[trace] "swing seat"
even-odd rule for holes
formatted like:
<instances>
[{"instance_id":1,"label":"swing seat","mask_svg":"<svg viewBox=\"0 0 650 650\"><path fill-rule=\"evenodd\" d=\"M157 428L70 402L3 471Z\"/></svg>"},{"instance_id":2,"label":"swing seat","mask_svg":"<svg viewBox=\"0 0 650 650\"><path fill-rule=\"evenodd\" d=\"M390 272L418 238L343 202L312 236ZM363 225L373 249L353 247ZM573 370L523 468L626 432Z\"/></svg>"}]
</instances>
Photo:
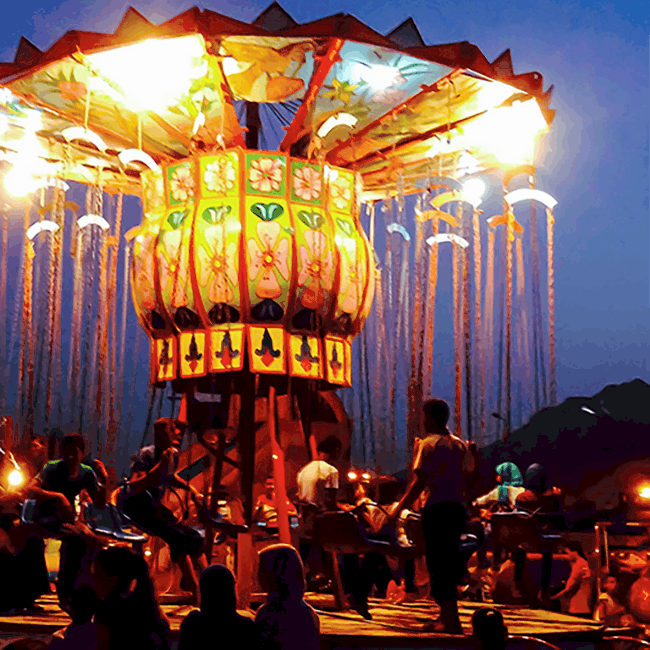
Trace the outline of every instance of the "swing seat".
<instances>
[{"instance_id":1,"label":"swing seat","mask_svg":"<svg viewBox=\"0 0 650 650\"><path fill-rule=\"evenodd\" d=\"M543 514L534 514L518 511L495 513L492 517L491 521L495 543L508 550L513 551L520 548L528 552L536 552L557 551L563 542L563 536L553 529L553 518Z\"/></svg>"},{"instance_id":2,"label":"swing seat","mask_svg":"<svg viewBox=\"0 0 650 650\"><path fill-rule=\"evenodd\" d=\"M376 552L395 557L400 560L407 560L422 556L425 552L424 538L421 519L418 515L411 515L413 521L407 521L407 528L409 540L409 544L401 544L394 531L387 530L382 539L369 533L354 514L343 512L328 512L314 517L314 537L316 545L326 551L342 554L362 554L372 552ZM460 553L468 557L478 548L478 538L471 534L462 534L459 549Z\"/></svg>"},{"instance_id":3,"label":"swing seat","mask_svg":"<svg viewBox=\"0 0 650 650\"><path fill-rule=\"evenodd\" d=\"M131 525L131 522L124 521L118 509L112 504L107 504L106 508L102 509L97 508L90 500L83 504L83 517L86 524L90 527L92 531L98 534L110 537L119 541L141 544L147 540L148 536L125 530L126 527Z\"/></svg>"},{"instance_id":4,"label":"swing seat","mask_svg":"<svg viewBox=\"0 0 650 650\"><path fill-rule=\"evenodd\" d=\"M315 545L326 551L342 554L362 554L372 552L389 553L393 548L390 542L371 538L356 516L347 512L328 512L317 515L313 520L313 529Z\"/></svg>"}]
</instances>

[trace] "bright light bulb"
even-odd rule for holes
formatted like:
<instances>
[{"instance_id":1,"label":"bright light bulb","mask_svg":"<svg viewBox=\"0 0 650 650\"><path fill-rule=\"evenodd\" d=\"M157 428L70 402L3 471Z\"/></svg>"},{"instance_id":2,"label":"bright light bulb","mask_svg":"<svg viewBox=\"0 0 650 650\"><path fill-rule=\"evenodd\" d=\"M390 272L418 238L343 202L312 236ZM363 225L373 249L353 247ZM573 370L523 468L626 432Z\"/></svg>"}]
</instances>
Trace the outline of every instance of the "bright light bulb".
<instances>
[{"instance_id":1,"label":"bright light bulb","mask_svg":"<svg viewBox=\"0 0 650 650\"><path fill-rule=\"evenodd\" d=\"M384 90L390 87L405 82L398 69L392 66L372 64L374 65L369 65L358 64L357 72L361 80L365 82L375 91L379 91Z\"/></svg>"},{"instance_id":2,"label":"bright light bulb","mask_svg":"<svg viewBox=\"0 0 650 650\"><path fill-rule=\"evenodd\" d=\"M473 205L475 208L479 206L487 192L487 187L484 180L480 178L472 178L463 183L462 193L465 200Z\"/></svg>"},{"instance_id":3,"label":"bright light bulb","mask_svg":"<svg viewBox=\"0 0 650 650\"><path fill-rule=\"evenodd\" d=\"M124 95L124 103L141 111L150 110L160 112L178 103L183 97L188 95L194 80L203 78L207 72L207 63L203 37L196 35L170 39L150 39L120 48L92 54L87 57L89 62L112 85L121 89Z\"/></svg>"},{"instance_id":4,"label":"bright light bulb","mask_svg":"<svg viewBox=\"0 0 650 650\"><path fill-rule=\"evenodd\" d=\"M23 473L19 470L15 469L9 473L8 478L8 482L11 487L16 487L22 484L23 480Z\"/></svg>"},{"instance_id":5,"label":"bright light bulb","mask_svg":"<svg viewBox=\"0 0 650 650\"><path fill-rule=\"evenodd\" d=\"M639 495L643 498L648 499L650 499L650 487L644 487L639 491Z\"/></svg>"},{"instance_id":6,"label":"bright light bulb","mask_svg":"<svg viewBox=\"0 0 650 650\"><path fill-rule=\"evenodd\" d=\"M7 174L5 177L5 187L10 194L15 197L24 197L29 194L33 190L35 183L33 176L25 169L15 165Z\"/></svg>"},{"instance_id":7,"label":"bright light bulb","mask_svg":"<svg viewBox=\"0 0 650 650\"><path fill-rule=\"evenodd\" d=\"M514 103L510 106L504 106L490 110L482 117L466 125L465 132L467 139L477 143L483 149L487 152L491 152L501 164L507 166L525 164L530 164L534 163L535 146L538 136L548 131L548 126L536 101L532 98L527 101Z\"/></svg>"}]
</instances>

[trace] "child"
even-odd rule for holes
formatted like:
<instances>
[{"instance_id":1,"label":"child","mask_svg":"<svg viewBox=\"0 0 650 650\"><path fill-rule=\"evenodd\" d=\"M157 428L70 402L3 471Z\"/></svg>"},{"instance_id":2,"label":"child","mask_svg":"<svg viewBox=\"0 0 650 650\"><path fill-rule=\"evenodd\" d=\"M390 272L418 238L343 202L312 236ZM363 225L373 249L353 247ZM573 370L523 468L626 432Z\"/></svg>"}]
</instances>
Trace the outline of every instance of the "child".
<instances>
[{"instance_id":1,"label":"child","mask_svg":"<svg viewBox=\"0 0 650 650\"><path fill-rule=\"evenodd\" d=\"M240 615L236 610L235 578L230 570L222 565L211 565L202 571L199 581L201 609L190 612L181 624L179 650L199 648L207 639L218 636L220 641L219 646L225 650L229 648L255 648L258 644L257 630L253 620Z\"/></svg>"},{"instance_id":2,"label":"child","mask_svg":"<svg viewBox=\"0 0 650 650\"><path fill-rule=\"evenodd\" d=\"M616 590L618 585L616 576L612 574L606 574L603 578L602 586L603 590L600 596L598 605L596 609L595 620L602 622L608 627L620 627L624 625L622 619L626 612L625 607L619 603L615 596Z\"/></svg>"},{"instance_id":3,"label":"child","mask_svg":"<svg viewBox=\"0 0 650 650\"><path fill-rule=\"evenodd\" d=\"M305 586L303 566L299 556L294 548L286 544L277 544L264 549L260 553L258 578L262 589L268 593L267 603L258 610L255 621L259 633L261 650L320 650L320 622L314 610L303 599Z\"/></svg>"}]
</instances>

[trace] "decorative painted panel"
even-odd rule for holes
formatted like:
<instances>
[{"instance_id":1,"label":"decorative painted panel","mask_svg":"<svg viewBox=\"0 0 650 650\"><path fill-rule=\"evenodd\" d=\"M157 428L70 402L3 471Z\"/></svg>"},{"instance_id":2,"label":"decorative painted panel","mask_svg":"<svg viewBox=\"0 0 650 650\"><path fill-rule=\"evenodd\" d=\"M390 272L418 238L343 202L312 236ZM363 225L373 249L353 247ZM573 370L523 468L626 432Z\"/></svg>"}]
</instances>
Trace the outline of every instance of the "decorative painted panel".
<instances>
[{"instance_id":1,"label":"decorative painted panel","mask_svg":"<svg viewBox=\"0 0 650 650\"><path fill-rule=\"evenodd\" d=\"M270 374L286 374L286 347L285 332L282 327L266 327L248 326L248 335L249 366L252 372Z\"/></svg>"},{"instance_id":2,"label":"decorative painted panel","mask_svg":"<svg viewBox=\"0 0 650 650\"><path fill-rule=\"evenodd\" d=\"M321 347L321 340L317 337L304 334L300 335L291 334L289 337L289 372L293 376L315 379L323 379L323 361Z\"/></svg>"},{"instance_id":3,"label":"decorative painted panel","mask_svg":"<svg viewBox=\"0 0 650 650\"><path fill-rule=\"evenodd\" d=\"M241 325L231 325L213 329L210 332L210 353L209 372L226 372L239 371L243 369L244 351L244 344L245 326Z\"/></svg>"}]
</instances>

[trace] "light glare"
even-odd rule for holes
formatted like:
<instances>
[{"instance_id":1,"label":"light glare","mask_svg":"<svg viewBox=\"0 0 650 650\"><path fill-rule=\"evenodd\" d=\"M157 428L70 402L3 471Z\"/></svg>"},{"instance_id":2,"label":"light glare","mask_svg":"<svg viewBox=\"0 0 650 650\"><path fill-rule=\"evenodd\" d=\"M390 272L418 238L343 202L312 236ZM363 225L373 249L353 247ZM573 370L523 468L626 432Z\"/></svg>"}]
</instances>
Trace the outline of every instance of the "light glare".
<instances>
[{"instance_id":1,"label":"light glare","mask_svg":"<svg viewBox=\"0 0 650 650\"><path fill-rule=\"evenodd\" d=\"M8 482L11 487L16 487L22 484L23 480L23 476L21 471L14 469L9 473L8 478Z\"/></svg>"},{"instance_id":2,"label":"light glare","mask_svg":"<svg viewBox=\"0 0 650 650\"><path fill-rule=\"evenodd\" d=\"M203 78L207 72L207 62L202 37L195 35L171 39L150 39L121 48L89 55L88 60L109 82L123 91L125 104L131 106L140 111L150 110L160 112L177 103L184 95L188 95L194 80Z\"/></svg>"}]
</instances>

